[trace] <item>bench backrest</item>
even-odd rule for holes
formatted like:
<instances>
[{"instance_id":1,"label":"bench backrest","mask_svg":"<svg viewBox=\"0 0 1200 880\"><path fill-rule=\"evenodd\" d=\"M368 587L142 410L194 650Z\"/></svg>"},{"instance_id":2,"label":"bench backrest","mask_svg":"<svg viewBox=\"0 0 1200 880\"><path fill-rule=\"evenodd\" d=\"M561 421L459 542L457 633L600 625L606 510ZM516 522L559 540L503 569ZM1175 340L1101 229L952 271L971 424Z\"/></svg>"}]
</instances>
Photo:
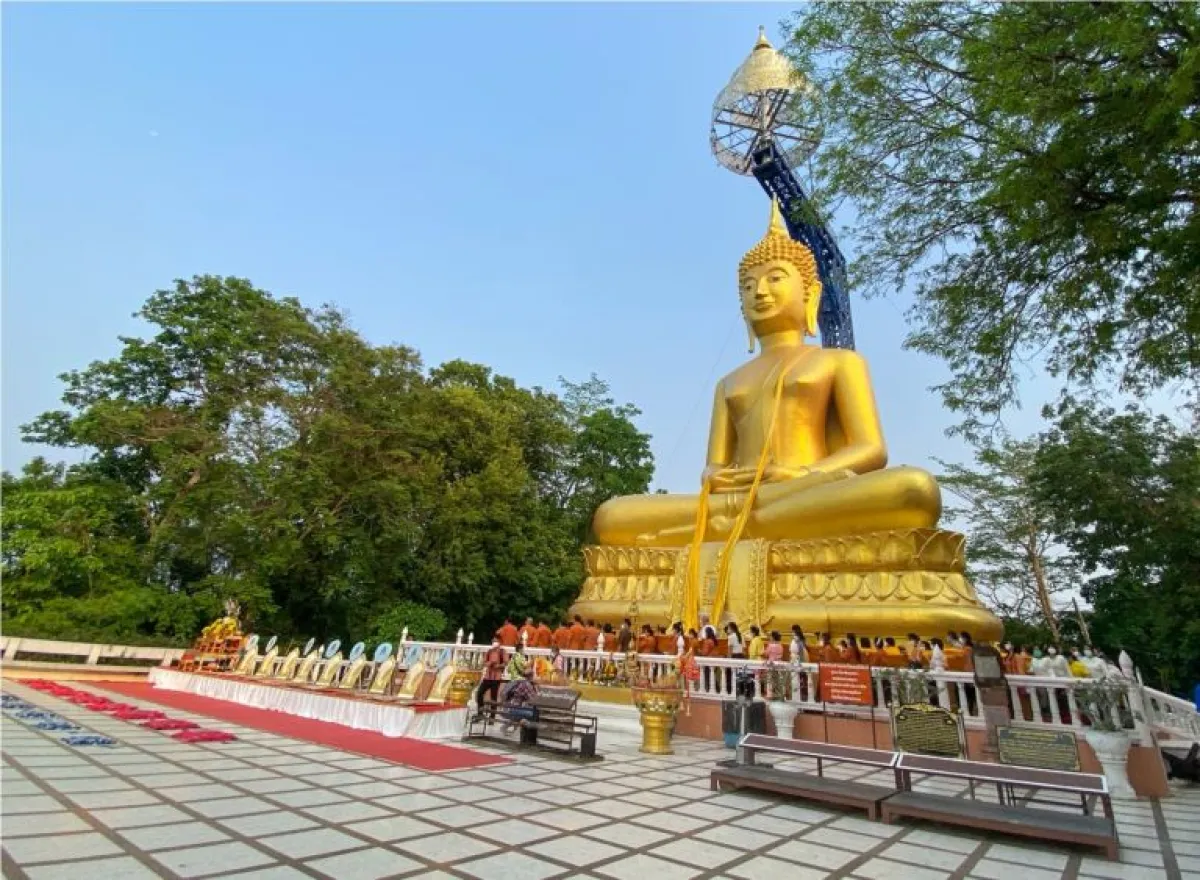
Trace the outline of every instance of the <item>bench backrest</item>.
<instances>
[{"instance_id":1,"label":"bench backrest","mask_svg":"<svg viewBox=\"0 0 1200 880\"><path fill-rule=\"evenodd\" d=\"M899 770L974 780L1090 794L1107 795L1109 790L1104 775L1042 769L919 755L905 753L900 755L897 765Z\"/></svg>"},{"instance_id":2,"label":"bench backrest","mask_svg":"<svg viewBox=\"0 0 1200 880\"><path fill-rule=\"evenodd\" d=\"M533 701L534 706L539 708L552 709L568 712L573 712L580 697L579 692L566 688L541 687Z\"/></svg>"},{"instance_id":3,"label":"bench backrest","mask_svg":"<svg viewBox=\"0 0 1200 880\"><path fill-rule=\"evenodd\" d=\"M890 751L804 740L787 739L759 734L746 734L739 743L739 750L763 751L803 758L816 758L888 768L894 767L900 755Z\"/></svg>"}]
</instances>

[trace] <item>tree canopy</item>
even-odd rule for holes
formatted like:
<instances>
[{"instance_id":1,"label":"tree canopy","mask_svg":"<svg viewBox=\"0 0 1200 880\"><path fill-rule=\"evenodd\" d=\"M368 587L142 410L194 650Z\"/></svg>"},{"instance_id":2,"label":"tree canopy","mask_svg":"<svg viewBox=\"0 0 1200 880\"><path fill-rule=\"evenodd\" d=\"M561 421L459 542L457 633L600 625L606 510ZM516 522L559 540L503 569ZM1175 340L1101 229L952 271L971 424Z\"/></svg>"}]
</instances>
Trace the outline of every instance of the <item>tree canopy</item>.
<instances>
[{"instance_id":1,"label":"tree canopy","mask_svg":"<svg viewBox=\"0 0 1200 880\"><path fill-rule=\"evenodd\" d=\"M940 390L968 432L1016 402L1020 363L1035 362L1072 386L1114 377L1125 390L1138 391L1181 382L1194 393L1200 354L1200 6L1183 3L868 3L814 2L795 17L787 52L821 93L827 133L814 165L827 210L848 199L856 212L854 275L860 291L892 293L911 281L916 300L909 345L944 359L953 376Z\"/></svg>"},{"instance_id":2,"label":"tree canopy","mask_svg":"<svg viewBox=\"0 0 1200 880\"><path fill-rule=\"evenodd\" d=\"M1032 466L1031 501L1049 515L1049 526L1074 556L1087 576L1080 585L1083 597L1094 605L1091 627L1095 638L1103 644L1127 648L1159 683L1177 690L1200 681L1200 437L1162 416L1155 417L1136 407L1121 411L1067 401L1054 415L1054 424L1040 439Z\"/></svg>"},{"instance_id":3,"label":"tree canopy","mask_svg":"<svg viewBox=\"0 0 1200 880\"><path fill-rule=\"evenodd\" d=\"M397 609L409 608L421 629L493 626L503 615L560 614L575 596L583 577L579 548L596 505L614 494L646 492L654 468L648 438L635 426L636 408L615 405L601 379L564 385L563 394L523 387L481 365L456 360L428 370L410 347L369 345L334 308L307 309L294 299L276 299L243 279L201 276L154 294L139 313L154 335L123 339L119 356L64 375L64 409L45 413L24 429L26 440L89 452L85 463L69 467L34 460L20 476L4 474L4 622L9 631L52 637L185 641L219 612L224 598L237 599L257 630L328 637L380 634L400 622Z\"/></svg>"},{"instance_id":4,"label":"tree canopy","mask_svg":"<svg viewBox=\"0 0 1200 880\"><path fill-rule=\"evenodd\" d=\"M1051 423L1042 433L1021 441L1001 439L981 449L973 466L950 466L942 481L954 503L947 510L968 533L967 566L982 595L1005 618L1007 638L1082 645L1083 634L1067 595L1076 594L1093 607L1084 618L1095 644L1113 653L1126 648L1152 683L1169 690L1184 691L1200 679L1200 435L1193 429L1133 407L1121 412L1091 401L1067 400L1046 414Z\"/></svg>"}]
</instances>

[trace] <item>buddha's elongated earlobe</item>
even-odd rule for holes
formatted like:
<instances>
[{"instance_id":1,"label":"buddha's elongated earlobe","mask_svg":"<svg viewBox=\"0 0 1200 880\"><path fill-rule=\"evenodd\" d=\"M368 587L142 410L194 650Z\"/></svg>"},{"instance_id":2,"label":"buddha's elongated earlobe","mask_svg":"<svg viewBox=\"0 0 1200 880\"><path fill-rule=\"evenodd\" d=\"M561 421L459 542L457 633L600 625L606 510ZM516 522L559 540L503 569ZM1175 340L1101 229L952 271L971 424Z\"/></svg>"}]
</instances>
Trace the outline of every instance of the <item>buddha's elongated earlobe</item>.
<instances>
[{"instance_id":1,"label":"buddha's elongated earlobe","mask_svg":"<svg viewBox=\"0 0 1200 880\"><path fill-rule=\"evenodd\" d=\"M747 332L748 344L748 352L753 353L756 347L757 339L753 326L752 321L743 314Z\"/></svg>"},{"instance_id":2,"label":"buddha's elongated earlobe","mask_svg":"<svg viewBox=\"0 0 1200 880\"><path fill-rule=\"evenodd\" d=\"M822 290L819 281L810 288L805 304L805 336L816 337L819 331L818 316Z\"/></svg>"}]
</instances>

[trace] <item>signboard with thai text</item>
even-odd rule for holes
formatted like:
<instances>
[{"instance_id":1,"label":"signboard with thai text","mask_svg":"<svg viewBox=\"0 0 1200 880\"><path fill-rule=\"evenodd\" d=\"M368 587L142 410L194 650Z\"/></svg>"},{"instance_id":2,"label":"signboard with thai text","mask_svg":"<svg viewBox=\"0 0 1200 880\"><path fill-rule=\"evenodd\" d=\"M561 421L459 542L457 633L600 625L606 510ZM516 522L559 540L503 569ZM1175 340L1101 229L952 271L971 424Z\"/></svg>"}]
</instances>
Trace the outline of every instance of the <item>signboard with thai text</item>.
<instances>
[{"instance_id":1,"label":"signboard with thai text","mask_svg":"<svg viewBox=\"0 0 1200 880\"><path fill-rule=\"evenodd\" d=\"M1078 772L1080 768L1078 745L1073 731L1052 731L1010 726L996 727L999 761L1004 764L1023 766L1050 770Z\"/></svg>"},{"instance_id":2,"label":"signboard with thai text","mask_svg":"<svg viewBox=\"0 0 1200 880\"><path fill-rule=\"evenodd\" d=\"M910 704L893 709L893 742L896 750L911 753L945 757L962 758L964 754L964 740L958 717L949 710L928 704Z\"/></svg>"},{"instance_id":3,"label":"signboard with thai text","mask_svg":"<svg viewBox=\"0 0 1200 880\"><path fill-rule=\"evenodd\" d=\"M819 667L819 685L821 700L825 702L852 705L869 706L873 704L871 667L854 665L822 664Z\"/></svg>"}]
</instances>

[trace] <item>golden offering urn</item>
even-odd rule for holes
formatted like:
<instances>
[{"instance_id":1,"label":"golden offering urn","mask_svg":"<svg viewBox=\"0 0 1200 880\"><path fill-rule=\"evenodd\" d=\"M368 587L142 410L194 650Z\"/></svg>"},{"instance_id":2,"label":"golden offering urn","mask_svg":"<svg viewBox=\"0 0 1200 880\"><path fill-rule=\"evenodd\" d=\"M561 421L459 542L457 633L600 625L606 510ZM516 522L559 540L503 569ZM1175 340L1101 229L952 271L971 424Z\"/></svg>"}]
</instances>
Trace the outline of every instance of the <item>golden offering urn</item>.
<instances>
[{"instance_id":1,"label":"golden offering urn","mask_svg":"<svg viewBox=\"0 0 1200 880\"><path fill-rule=\"evenodd\" d=\"M643 678L636 682L631 689L632 702L639 711L643 734L640 752L657 755L673 755L671 743L676 717L685 697L683 679L672 672L654 682Z\"/></svg>"},{"instance_id":2,"label":"golden offering urn","mask_svg":"<svg viewBox=\"0 0 1200 880\"><path fill-rule=\"evenodd\" d=\"M472 696L482 677L482 670L458 666L450 682L446 695L446 701L447 705L465 706L469 704Z\"/></svg>"}]
</instances>

